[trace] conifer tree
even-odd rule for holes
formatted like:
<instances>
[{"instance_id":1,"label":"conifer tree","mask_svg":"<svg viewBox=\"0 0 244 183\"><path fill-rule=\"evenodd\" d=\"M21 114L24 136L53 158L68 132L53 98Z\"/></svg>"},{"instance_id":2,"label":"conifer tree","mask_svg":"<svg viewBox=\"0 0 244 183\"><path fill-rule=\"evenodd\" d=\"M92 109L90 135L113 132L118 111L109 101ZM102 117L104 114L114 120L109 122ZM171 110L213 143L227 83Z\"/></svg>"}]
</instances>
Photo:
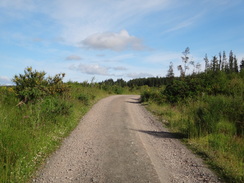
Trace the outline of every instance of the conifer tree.
<instances>
[{"instance_id":1,"label":"conifer tree","mask_svg":"<svg viewBox=\"0 0 244 183\"><path fill-rule=\"evenodd\" d=\"M223 61L222 65L223 69L221 70L225 70L223 71L228 72L229 68L229 66L227 62L227 59L225 51L223 51L223 59L222 63Z\"/></svg>"},{"instance_id":2,"label":"conifer tree","mask_svg":"<svg viewBox=\"0 0 244 183\"><path fill-rule=\"evenodd\" d=\"M244 70L244 58L243 58L240 65L240 71Z\"/></svg>"},{"instance_id":3,"label":"conifer tree","mask_svg":"<svg viewBox=\"0 0 244 183\"><path fill-rule=\"evenodd\" d=\"M237 73L238 73L239 69L238 68L238 61L235 55L234 57L234 69L233 67L234 70L233 71Z\"/></svg>"},{"instance_id":4,"label":"conifer tree","mask_svg":"<svg viewBox=\"0 0 244 183\"><path fill-rule=\"evenodd\" d=\"M208 57L206 53L204 58L205 64L205 72L209 71L209 66L210 68Z\"/></svg>"},{"instance_id":5,"label":"conifer tree","mask_svg":"<svg viewBox=\"0 0 244 183\"><path fill-rule=\"evenodd\" d=\"M216 72L218 69L218 64L219 66L218 61L218 60L216 56L214 56L212 62L212 71Z\"/></svg>"},{"instance_id":6,"label":"conifer tree","mask_svg":"<svg viewBox=\"0 0 244 183\"><path fill-rule=\"evenodd\" d=\"M229 68L230 72L233 72L234 70L234 58L232 50L231 49L229 56Z\"/></svg>"},{"instance_id":7,"label":"conifer tree","mask_svg":"<svg viewBox=\"0 0 244 183\"><path fill-rule=\"evenodd\" d=\"M219 53L219 61L218 70L222 70L222 56L220 51Z\"/></svg>"},{"instance_id":8,"label":"conifer tree","mask_svg":"<svg viewBox=\"0 0 244 183\"><path fill-rule=\"evenodd\" d=\"M165 76L169 78L174 78L173 64L171 61L170 63L167 75Z\"/></svg>"}]
</instances>

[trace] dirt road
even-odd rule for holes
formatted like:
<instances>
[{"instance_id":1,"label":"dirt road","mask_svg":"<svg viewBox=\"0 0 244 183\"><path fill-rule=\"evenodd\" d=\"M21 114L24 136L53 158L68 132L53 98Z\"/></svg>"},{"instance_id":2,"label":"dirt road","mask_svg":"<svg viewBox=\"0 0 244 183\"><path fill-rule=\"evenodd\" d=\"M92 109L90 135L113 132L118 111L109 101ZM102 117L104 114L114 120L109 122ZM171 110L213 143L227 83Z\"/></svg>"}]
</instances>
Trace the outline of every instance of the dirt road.
<instances>
[{"instance_id":1,"label":"dirt road","mask_svg":"<svg viewBox=\"0 0 244 183\"><path fill-rule=\"evenodd\" d=\"M60 183L74 182L87 183L91 182L106 183L137 183L182 182L218 182L218 178L209 170L205 166L200 159L196 157L182 145L174 134L170 133L145 110L138 102L140 96L131 95L113 96L103 99L94 106L81 121L80 123L67 139L65 139L61 148L48 159L44 167L38 174L38 177L32 181L49 183L53 182Z\"/></svg>"}]
</instances>

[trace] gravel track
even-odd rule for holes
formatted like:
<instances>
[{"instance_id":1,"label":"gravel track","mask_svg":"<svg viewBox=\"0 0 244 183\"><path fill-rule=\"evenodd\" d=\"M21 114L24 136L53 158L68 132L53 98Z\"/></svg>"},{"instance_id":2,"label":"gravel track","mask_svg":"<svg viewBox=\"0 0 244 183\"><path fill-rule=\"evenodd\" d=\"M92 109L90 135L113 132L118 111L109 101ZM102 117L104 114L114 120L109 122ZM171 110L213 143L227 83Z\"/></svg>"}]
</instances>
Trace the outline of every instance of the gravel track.
<instances>
[{"instance_id":1,"label":"gravel track","mask_svg":"<svg viewBox=\"0 0 244 183\"><path fill-rule=\"evenodd\" d=\"M89 183L93 182L104 183L135 183L184 182L195 183L204 182L221 182L202 162L202 160L193 155L185 146L181 144L175 135L167 131L167 129L163 128L161 123L154 119L152 115L146 111L144 107L139 104L139 96L135 95L117 95L108 97L99 101L84 117L76 128L63 142L60 148L48 158L42 169L38 172L36 177L32 182L45 183L70 183Z\"/></svg>"}]
</instances>

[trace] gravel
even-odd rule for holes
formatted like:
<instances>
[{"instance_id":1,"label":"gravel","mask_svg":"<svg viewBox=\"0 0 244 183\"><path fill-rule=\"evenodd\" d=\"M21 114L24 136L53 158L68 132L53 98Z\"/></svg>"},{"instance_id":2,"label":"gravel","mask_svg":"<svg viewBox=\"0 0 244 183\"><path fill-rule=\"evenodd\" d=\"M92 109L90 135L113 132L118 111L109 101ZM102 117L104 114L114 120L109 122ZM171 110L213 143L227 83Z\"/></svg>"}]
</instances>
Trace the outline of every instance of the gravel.
<instances>
[{"instance_id":1,"label":"gravel","mask_svg":"<svg viewBox=\"0 0 244 183\"><path fill-rule=\"evenodd\" d=\"M37 176L33 180L33 182L44 183L70 183L123 183L148 183L171 182L175 183L182 182L180 183L218 182L222 182L219 178L203 164L202 160L194 155L185 146L180 143L179 139L165 128L140 104L138 95L114 95L101 100L85 115L76 128L63 142L60 148L48 158L46 162L41 169L37 172Z\"/></svg>"}]
</instances>

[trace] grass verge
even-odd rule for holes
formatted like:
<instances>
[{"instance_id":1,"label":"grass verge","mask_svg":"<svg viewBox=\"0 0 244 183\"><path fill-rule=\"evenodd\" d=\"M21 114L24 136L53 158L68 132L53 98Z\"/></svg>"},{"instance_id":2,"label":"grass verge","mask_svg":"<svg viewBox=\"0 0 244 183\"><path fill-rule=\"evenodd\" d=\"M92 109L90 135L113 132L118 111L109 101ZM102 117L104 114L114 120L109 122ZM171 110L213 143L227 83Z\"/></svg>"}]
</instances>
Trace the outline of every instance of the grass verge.
<instances>
[{"instance_id":1,"label":"grass verge","mask_svg":"<svg viewBox=\"0 0 244 183\"><path fill-rule=\"evenodd\" d=\"M169 104L164 103L158 104L150 100L144 104L146 104L146 108L159 118L171 131L181 133L188 138L183 139L183 141L191 150L202 157L205 161L221 178L227 182L244 182L244 142L243 137L235 135L236 130L234 125L228 120L223 118L219 119L211 133L207 133L199 131L200 127L195 124L195 118L193 115L194 109L198 109L201 104L195 103L181 104L173 106ZM221 115L218 112L217 115Z\"/></svg>"},{"instance_id":2,"label":"grass verge","mask_svg":"<svg viewBox=\"0 0 244 183\"><path fill-rule=\"evenodd\" d=\"M96 87L89 86L85 87L79 84L72 84L69 86L70 90L69 95L63 96L47 97L34 103L29 103L28 105L16 106L18 101L12 88L1 87L0 90L0 166L0 182L3 183L15 182L22 183L30 181L37 170L49 154L56 150L61 143L62 139L66 137L77 125L84 114L101 98L108 96L107 92Z\"/></svg>"}]
</instances>

